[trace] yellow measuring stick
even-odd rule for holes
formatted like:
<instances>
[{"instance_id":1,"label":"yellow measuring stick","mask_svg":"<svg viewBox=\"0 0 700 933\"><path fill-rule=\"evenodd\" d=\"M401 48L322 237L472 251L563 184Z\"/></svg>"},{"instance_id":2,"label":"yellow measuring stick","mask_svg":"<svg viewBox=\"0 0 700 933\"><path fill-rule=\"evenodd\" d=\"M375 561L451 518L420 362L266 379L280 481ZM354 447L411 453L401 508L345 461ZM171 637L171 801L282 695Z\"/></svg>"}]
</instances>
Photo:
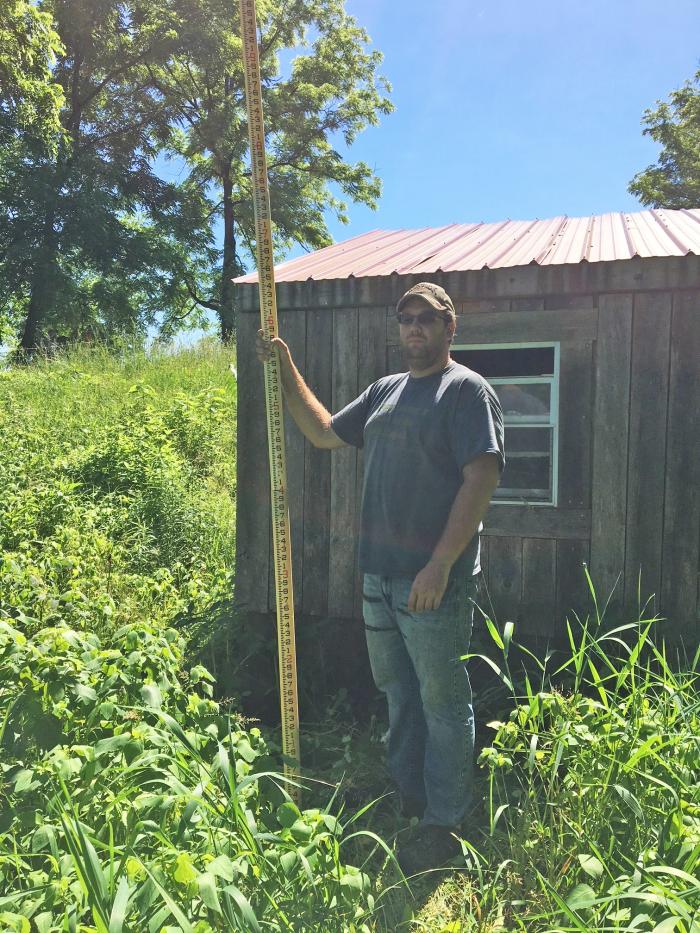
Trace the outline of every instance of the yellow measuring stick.
<instances>
[{"instance_id":1,"label":"yellow measuring stick","mask_svg":"<svg viewBox=\"0 0 700 933\"><path fill-rule=\"evenodd\" d=\"M283 410L279 357L276 352L264 366L264 374L271 488L274 566L275 574L283 755L299 762L299 724L295 640L294 604ZM269 190L266 161L255 0L240 0L240 6L246 98L250 143L261 322L264 335L269 338L276 337L278 332ZM300 800L299 788L289 784L288 790L293 799ZM285 764L285 776L292 779L299 777L292 767Z\"/></svg>"}]
</instances>

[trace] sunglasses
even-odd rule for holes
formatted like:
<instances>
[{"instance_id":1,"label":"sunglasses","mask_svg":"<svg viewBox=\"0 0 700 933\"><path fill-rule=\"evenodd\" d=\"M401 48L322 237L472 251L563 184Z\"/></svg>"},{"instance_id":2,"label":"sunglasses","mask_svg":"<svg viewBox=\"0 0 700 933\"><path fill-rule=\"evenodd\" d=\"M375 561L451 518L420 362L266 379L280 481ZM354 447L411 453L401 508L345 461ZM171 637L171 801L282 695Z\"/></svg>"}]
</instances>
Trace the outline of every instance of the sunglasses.
<instances>
[{"instance_id":1,"label":"sunglasses","mask_svg":"<svg viewBox=\"0 0 700 933\"><path fill-rule=\"evenodd\" d=\"M416 315L408 314L404 312L399 312L396 316L399 324L409 326L417 323L420 325L429 325L433 323L437 320L448 320L444 316L440 315L433 311L425 310Z\"/></svg>"}]
</instances>

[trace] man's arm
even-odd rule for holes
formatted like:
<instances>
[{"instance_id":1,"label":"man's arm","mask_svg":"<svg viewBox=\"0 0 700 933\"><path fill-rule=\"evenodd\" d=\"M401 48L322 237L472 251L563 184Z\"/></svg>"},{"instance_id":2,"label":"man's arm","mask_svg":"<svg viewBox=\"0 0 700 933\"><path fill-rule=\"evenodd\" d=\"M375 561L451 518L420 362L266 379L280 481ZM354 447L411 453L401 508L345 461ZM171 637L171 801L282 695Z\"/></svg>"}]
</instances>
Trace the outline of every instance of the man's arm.
<instances>
[{"instance_id":1,"label":"man's arm","mask_svg":"<svg viewBox=\"0 0 700 933\"><path fill-rule=\"evenodd\" d=\"M487 510L492 495L499 482L499 460L496 454L486 453L477 457L463 468L463 481L451 508L446 525L428 563L415 577L407 604L409 611L419 612L439 609L452 567L477 532L480 523Z\"/></svg>"},{"instance_id":2,"label":"man's arm","mask_svg":"<svg viewBox=\"0 0 700 933\"><path fill-rule=\"evenodd\" d=\"M256 353L261 362L266 362L275 348L279 354L282 387L286 405L296 424L302 432L315 447L329 449L346 446L345 442L335 433L331 426L331 415L316 397L306 383L294 363L287 344L278 337L266 342L263 331L259 329L256 344Z\"/></svg>"}]
</instances>

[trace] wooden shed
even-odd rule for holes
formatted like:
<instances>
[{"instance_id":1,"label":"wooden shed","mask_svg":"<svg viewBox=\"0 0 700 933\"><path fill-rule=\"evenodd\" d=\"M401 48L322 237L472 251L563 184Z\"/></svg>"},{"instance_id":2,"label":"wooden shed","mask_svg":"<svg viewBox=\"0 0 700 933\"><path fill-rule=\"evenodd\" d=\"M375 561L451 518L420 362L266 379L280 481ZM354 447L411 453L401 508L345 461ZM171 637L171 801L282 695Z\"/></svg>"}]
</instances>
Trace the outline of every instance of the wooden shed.
<instances>
[{"instance_id":1,"label":"wooden shed","mask_svg":"<svg viewBox=\"0 0 700 933\"><path fill-rule=\"evenodd\" d=\"M550 637L562 632L567 609L585 610L590 605L582 564L588 565L599 595L624 612L636 612L639 594L670 620L668 630L696 640L700 613L700 210L654 210L639 213L372 232L281 265L276 269L280 332L309 384L328 409L336 412L377 377L402 370L394 308L399 295L418 281L437 281L452 297L459 314L453 356L489 378L501 398L505 413L508 468L485 521L482 543L483 576L497 620L517 619L521 634ZM347 448L331 452L313 449L288 418L287 444L296 604L300 614L336 619L359 618L361 606L355 547L362 474L362 452ZM259 320L256 276L238 278L238 486L236 602L254 612L274 612L266 433L262 372L252 348Z\"/></svg>"}]
</instances>

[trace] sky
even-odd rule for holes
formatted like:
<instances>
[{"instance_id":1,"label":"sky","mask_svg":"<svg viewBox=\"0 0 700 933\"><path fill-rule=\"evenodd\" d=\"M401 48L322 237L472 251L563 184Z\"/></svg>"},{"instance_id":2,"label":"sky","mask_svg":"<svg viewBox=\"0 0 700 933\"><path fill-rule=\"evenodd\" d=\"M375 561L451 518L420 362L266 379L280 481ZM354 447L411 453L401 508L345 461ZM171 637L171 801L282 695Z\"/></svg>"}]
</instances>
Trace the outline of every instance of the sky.
<instances>
[{"instance_id":1,"label":"sky","mask_svg":"<svg viewBox=\"0 0 700 933\"><path fill-rule=\"evenodd\" d=\"M693 0L592 0L584 4L562 0L432 0L346 0L346 9L368 30L373 46L385 55L381 71L391 83L395 112L361 134L346 156L369 163L383 180L383 193L376 212L360 205L350 206L348 226L328 216L329 229L337 242L374 229L396 229L482 221L546 218L566 214L573 216L643 209L626 189L634 174L656 160L660 148L641 132L643 112L691 77L700 65L700 2ZM289 258L305 252L297 247Z\"/></svg>"}]
</instances>

